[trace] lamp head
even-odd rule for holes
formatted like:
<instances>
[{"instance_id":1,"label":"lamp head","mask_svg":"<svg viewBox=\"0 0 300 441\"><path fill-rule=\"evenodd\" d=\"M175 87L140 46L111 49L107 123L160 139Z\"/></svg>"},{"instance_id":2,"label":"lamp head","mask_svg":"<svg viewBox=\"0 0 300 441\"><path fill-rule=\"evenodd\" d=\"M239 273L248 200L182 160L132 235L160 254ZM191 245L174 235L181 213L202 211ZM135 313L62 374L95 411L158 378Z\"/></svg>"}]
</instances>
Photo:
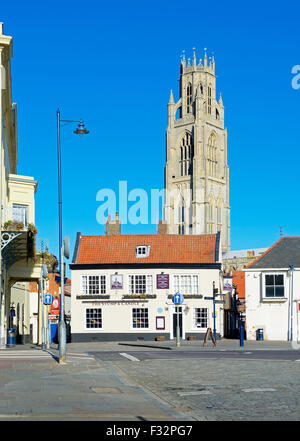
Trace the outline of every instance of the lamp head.
<instances>
[{"instance_id":1,"label":"lamp head","mask_svg":"<svg viewBox=\"0 0 300 441\"><path fill-rule=\"evenodd\" d=\"M80 121L77 128L74 132L75 134L84 135L89 133L89 131L85 128L83 120L80 120Z\"/></svg>"}]
</instances>

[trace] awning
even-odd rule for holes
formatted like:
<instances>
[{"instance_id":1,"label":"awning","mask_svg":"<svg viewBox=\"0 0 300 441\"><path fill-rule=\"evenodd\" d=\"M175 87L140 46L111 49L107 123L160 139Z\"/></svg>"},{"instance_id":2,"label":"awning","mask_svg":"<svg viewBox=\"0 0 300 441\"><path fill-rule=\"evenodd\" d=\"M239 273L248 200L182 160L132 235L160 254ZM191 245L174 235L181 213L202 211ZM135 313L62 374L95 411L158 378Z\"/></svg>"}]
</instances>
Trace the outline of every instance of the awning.
<instances>
[{"instance_id":1,"label":"awning","mask_svg":"<svg viewBox=\"0 0 300 441\"><path fill-rule=\"evenodd\" d=\"M30 259L30 256L33 250L34 243L34 239L29 238L28 231L2 231L1 236L1 246L2 258L4 266L7 270L16 262L22 259Z\"/></svg>"}]
</instances>

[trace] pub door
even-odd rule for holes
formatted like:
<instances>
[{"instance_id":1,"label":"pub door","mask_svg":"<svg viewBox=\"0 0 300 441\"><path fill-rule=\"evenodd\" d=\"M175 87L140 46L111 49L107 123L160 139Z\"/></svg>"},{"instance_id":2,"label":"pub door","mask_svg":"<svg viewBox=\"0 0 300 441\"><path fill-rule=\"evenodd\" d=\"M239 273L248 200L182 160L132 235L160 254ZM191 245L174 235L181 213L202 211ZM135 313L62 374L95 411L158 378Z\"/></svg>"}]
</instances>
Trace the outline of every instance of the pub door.
<instances>
[{"instance_id":1,"label":"pub door","mask_svg":"<svg viewBox=\"0 0 300 441\"><path fill-rule=\"evenodd\" d=\"M173 334L171 337L171 338L176 339L177 333L177 317L179 321L180 336L181 340L183 336L183 332L182 315L182 307L179 307L179 313L177 313L177 307L174 307L173 316Z\"/></svg>"}]
</instances>

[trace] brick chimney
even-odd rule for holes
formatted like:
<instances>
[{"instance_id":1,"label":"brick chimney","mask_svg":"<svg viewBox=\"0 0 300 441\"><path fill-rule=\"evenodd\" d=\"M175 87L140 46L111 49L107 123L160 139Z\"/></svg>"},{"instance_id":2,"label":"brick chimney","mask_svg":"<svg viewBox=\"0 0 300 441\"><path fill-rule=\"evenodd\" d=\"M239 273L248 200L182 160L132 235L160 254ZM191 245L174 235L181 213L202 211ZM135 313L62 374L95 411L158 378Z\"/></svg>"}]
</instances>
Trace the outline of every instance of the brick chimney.
<instances>
[{"instance_id":1,"label":"brick chimney","mask_svg":"<svg viewBox=\"0 0 300 441\"><path fill-rule=\"evenodd\" d=\"M109 213L108 218L106 224L106 235L120 235L121 233L121 225L119 219L119 214L120 213L116 212L114 221L111 220L111 217Z\"/></svg>"},{"instance_id":2,"label":"brick chimney","mask_svg":"<svg viewBox=\"0 0 300 441\"><path fill-rule=\"evenodd\" d=\"M167 234L167 223L163 222L165 221L159 220L158 227L158 233L159 235L163 234Z\"/></svg>"}]
</instances>

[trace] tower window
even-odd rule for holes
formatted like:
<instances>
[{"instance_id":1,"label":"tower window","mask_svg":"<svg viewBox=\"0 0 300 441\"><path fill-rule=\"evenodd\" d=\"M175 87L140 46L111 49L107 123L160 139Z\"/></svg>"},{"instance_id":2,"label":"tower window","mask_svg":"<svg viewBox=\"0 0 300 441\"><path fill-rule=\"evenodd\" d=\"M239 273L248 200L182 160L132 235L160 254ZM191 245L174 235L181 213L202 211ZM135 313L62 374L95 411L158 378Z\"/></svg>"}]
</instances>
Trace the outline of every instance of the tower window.
<instances>
[{"instance_id":1,"label":"tower window","mask_svg":"<svg viewBox=\"0 0 300 441\"><path fill-rule=\"evenodd\" d=\"M187 87L187 113L191 113L192 105L192 86L190 82Z\"/></svg>"},{"instance_id":2,"label":"tower window","mask_svg":"<svg viewBox=\"0 0 300 441\"><path fill-rule=\"evenodd\" d=\"M217 223L220 224L222 223L222 220L221 207L217 207Z\"/></svg>"},{"instance_id":3,"label":"tower window","mask_svg":"<svg viewBox=\"0 0 300 441\"><path fill-rule=\"evenodd\" d=\"M214 177L216 176L217 172L217 152L216 141L216 137L213 132L213 134L209 137L207 148L208 171L208 175Z\"/></svg>"},{"instance_id":4,"label":"tower window","mask_svg":"<svg viewBox=\"0 0 300 441\"><path fill-rule=\"evenodd\" d=\"M212 107L211 109L212 102L211 98L212 94L212 91L210 85L208 88L208 114L211 114Z\"/></svg>"},{"instance_id":5,"label":"tower window","mask_svg":"<svg viewBox=\"0 0 300 441\"><path fill-rule=\"evenodd\" d=\"M180 145L180 168L181 176L191 175L191 162L193 154L192 137L190 134L186 133L182 139Z\"/></svg>"},{"instance_id":6,"label":"tower window","mask_svg":"<svg viewBox=\"0 0 300 441\"><path fill-rule=\"evenodd\" d=\"M210 203L208 206L208 212L207 225L208 233L211 234L213 233L214 227L213 209L213 207Z\"/></svg>"}]
</instances>

